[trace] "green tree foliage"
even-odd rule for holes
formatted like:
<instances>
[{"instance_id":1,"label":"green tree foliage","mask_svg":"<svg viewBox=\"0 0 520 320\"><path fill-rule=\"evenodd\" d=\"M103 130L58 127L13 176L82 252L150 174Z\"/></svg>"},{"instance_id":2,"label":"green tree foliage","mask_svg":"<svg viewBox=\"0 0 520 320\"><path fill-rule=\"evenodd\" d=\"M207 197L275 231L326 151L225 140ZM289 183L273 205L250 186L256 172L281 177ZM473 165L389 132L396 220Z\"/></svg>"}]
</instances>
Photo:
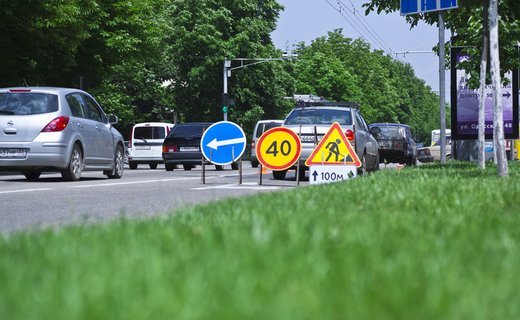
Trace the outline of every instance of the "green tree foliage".
<instances>
[{"instance_id":1,"label":"green tree foliage","mask_svg":"<svg viewBox=\"0 0 520 320\"><path fill-rule=\"evenodd\" d=\"M160 75L165 31L168 27L164 13L164 1L156 0L78 0L14 1L0 0L0 42L2 46L0 53L0 86L33 85L62 86L79 87L81 78L89 90L99 95L99 100L107 110L118 114L124 123L148 118L150 108L156 108L162 98L163 93L160 89L161 79Z\"/></svg>"},{"instance_id":2,"label":"green tree foliage","mask_svg":"<svg viewBox=\"0 0 520 320\"><path fill-rule=\"evenodd\" d=\"M89 30L85 19L86 13L94 10L94 2L73 0L69 1L53 0L44 1L32 0L23 1L1 0L0 5L0 68L2 72L0 78L0 86L8 86L28 84L33 85L51 84L64 85L71 81L68 77L71 70L77 67L77 59L78 49L82 42L89 37Z\"/></svg>"},{"instance_id":3,"label":"green tree foliage","mask_svg":"<svg viewBox=\"0 0 520 320\"><path fill-rule=\"evenodd\" d=\"M169 12L171 24L169 55L170 63L174 67L171 71L172 84L170 88L183 119L187 121L200 120L222 120L221 99L223 88L223 59L244 58L257 58L278 57L282 54L275 50L270 39L270 33L275 29L279 11L283 8L274 0L259 1L253 0L172 0ZM231 98L235 99L235 106L230 110L229 119L250 126L261 117L282 117L284 106L283 96L292 85L292 80L282 62L272 61L233 71L229 80L228 89ZM239 67L239 62L233 60L232 67Z\"/></svg>"},{"instance_id":4,"label":"green tree foliage","mask_svg":"<svg viewBox=\"0 0 520 320\"><path fill-rule=\"evenodd\" d=\"M436 97L424 83L416 78L410 66L395 61L381 52L373 51L365 41L344 38L340 31L331 32L327 37L317 38L309 47L301 43L298 48L299 59L291 61L269 61L242 68L241 62L234 58L258 58L281 57L282 53L274 48L270 36L283 7L273 0L79 0L14 1L0 0L0 42L2 46L0 53L0 86L31 85L65 86L78 87L81 79L86 89L95 95L107 112L119 115L120 127L124 132L133 122L171 120L173 108L178 113L181 121L222 120L223 64L225 58L232 60L232 74L228 79L228 92L235 102L227 116L250 131L258 119L283 118L292 107L293 101L283 98L297 93L322 95L331 100L345 100L358 101L368 121L406 122L423 133L436 126L431 123Z\"/></svg>"},{"instance_id":5,"label":"green tree foliage","mask_svg":"<svg viewBox=\"0 0 520 320\"><path fill-rule=\"evenodd\" d=\"M489 0L458 0L459 8L444 11L446 27L452 30L455 36L446 43L450 46L464 46L470 55L471 59L462 66L471 73L471 86L477 89L480 76L479 72L482 43L482 35L483 21L482 14L484 1L489 3ZM501 0L499 3L499 12L500 18L499 29L501 66L502 70L510 70L520 67L520 56L516 47L517 43L520 38L520 1L516 0ZM366 14L373 12L394 12L400 9L400 0L371 0L364 4L366 8ZM424 14L406 15L406 21L410 24L412 28L422 21L433 26L438 23L438 12Z\"/></svg>"},{"instance_id":6,"label":"green tree foliage","mask_svg":"<svg viewBox=\"0 0 520 320\"><path fill-rule=\"evenodd\" d=\"M397 61L379 51L372 51L369 45L361 39L354 40L344 37L339 29L329 33L327 37L321 37L315 40L308 46L300 44L298 48L298 60L295 64L294 76L296 80L296 92L301 93L310 93L325 97L330 100L353 101L360 103L361 111L368 122L399 122L409 124L421 137L428 137L430 131L438 126L436 117L438 106L438 98L424 82L416 77L411 66Z\"/></svg>"}]
</instances>

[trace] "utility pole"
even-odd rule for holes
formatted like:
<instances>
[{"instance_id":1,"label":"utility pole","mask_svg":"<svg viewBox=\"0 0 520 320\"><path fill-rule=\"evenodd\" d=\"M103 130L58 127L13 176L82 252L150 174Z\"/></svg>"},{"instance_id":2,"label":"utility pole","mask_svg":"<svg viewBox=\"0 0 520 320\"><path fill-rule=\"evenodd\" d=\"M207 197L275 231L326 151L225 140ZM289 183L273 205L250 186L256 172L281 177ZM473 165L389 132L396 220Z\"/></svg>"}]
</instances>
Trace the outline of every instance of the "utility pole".
<instances>
[{"instance_id":1,"label":"utility pole","mask_svg":"<svg viewBox=\"0 0 520 320\"><path fill-rule=\"evenodd\" d=\"M222 108L224 119L224 121L227 121L227 115L229 108L229 104L230 100L228 90L228 79L231 75L231 71L234 70L248 67L254 65L271 61L278 61L291 60L297 57L297 55L288 54L290 55L285 55L281 58L239 58L229 59L225 58L223 65L223 85L222 104ZM235 67L231 67L231 61L239 61L240 65Z\"/></svg>"},{"instance_id":2,"label":"utility pole","mask_svg":"<svg viewBox=\"0 0 520 320\"><path fill-rule=\"evenodd\" d=\"M446 126L445 103L445 46L445 41L444 12L439 10L438 14L439 36L439 82L440 114L440 150L440 158L441 164L446 164Z\"/></svg>"},{"instance_id":3,"label":"utility pole","mask_svg":"<svg viewBox=\"0 0 520 320\"><path fill-rule=\"evenodd\" d=\"M223 86L222 105L222 109L224 116L224 121L227 121L227 114L229 106L228 84L228 77L230 76L231 66L231 61L226 58L224 59L223 76Z\"/></svg>"}]
</instances>

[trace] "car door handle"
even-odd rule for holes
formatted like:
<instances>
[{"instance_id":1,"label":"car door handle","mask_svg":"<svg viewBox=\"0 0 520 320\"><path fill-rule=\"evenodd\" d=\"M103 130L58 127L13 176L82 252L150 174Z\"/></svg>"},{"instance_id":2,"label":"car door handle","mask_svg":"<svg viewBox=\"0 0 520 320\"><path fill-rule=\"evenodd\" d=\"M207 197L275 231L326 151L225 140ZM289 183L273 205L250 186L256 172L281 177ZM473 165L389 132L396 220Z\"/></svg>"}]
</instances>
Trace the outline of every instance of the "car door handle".
<instances>
[{"instance_id":1,"label":"car door handle","mask_svg":"<svg viewBox=\"0 0 520 320\"><path fill-rule=\"evenodd\" d=\"M77 125L79 128L83 128L83 124L80 122L78 122Z\"/></svg>"},{"instance_id":2,"label":"car door handle","mask_svg":"<svg viewBox=\"0 0 520 320\"><path fill-rule=\"evenodd\" d=\"M96 125L96 130L99 132L102 130L97 126Z\"/></svg>"}]
</instances>

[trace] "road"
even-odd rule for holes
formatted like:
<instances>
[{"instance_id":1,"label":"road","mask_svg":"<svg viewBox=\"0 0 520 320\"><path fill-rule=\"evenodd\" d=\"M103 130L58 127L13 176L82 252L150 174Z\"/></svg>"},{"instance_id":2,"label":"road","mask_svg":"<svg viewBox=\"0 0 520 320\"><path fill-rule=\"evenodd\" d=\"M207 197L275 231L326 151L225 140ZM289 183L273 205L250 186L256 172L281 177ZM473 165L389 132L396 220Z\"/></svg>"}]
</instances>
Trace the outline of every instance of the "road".
<instances>
[{"instance_id":1,"label":"road","mask_svg":"<svg viewBox=\"0 0 520 320\"><path fill-rule=\"evenodd\" d=\"M263 175L263 185L258 185L258 169L253 169L248 162L243 162L243 182L240 186L238 171L229 169L222 171L216 171L212 165L208 167L205 185L201 181L201 166L189 171L177 170L167 173L161 165L154 171L141 164L137 170L125 170L122 178L117 180L108 179L99 172L84 172L79 182L65 182L61 180L61 175L56 173L44 173L38 181L28 181L21 175L6 174L4 171L0 176L0 234L25 229L57 227L74 224L97 223L123 216L131 218L142 218L167 214L180 207L233 197L238 197L257 193L291 189L296 186L295 175L289 172L285 181L275 181L269 173ZM301 186L308 185L308 181L300 182Z\"/></svg>"}]
</instances>

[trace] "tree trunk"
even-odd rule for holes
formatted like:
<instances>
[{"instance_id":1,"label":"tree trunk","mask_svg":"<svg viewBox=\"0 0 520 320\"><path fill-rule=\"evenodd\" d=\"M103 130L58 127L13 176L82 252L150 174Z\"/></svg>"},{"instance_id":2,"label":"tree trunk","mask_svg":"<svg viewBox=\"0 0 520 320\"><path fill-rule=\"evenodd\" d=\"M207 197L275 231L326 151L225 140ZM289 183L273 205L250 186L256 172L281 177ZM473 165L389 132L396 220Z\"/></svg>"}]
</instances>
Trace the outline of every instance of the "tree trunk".
<instances>
[{"instance_id":1,"label":"tree trunk","mask_svg":"<svg viewBox=\"0 0 520 320\"><path fill-rule=\"evenodd\" d=\"M490 0L490 4L489 9L490 13L489 17L490 35L490 60L492 84L493 95L494 117L493 127L494 147L496 150L498 175L504 177L508 177L508 166L506 157L504 133L503 120L502 95L500 70L499 49L498 24L498 0Z\"/></svg>"},{"instance_id":2,"label":"tree trunk","mask_svg":"<svg viewBox=\"0 0 520 320\"><path fill-rule=\"evenodd\" d=\"M484 91L486 83L486 76L487 60L489 41L489 36L488 38L489 30L488 25L489 21L488 16L488 5L487 0L482 0L483 4L483 19L482 42L482 49L480 71L479 104L478 125L479 123L478 132L478 162L481 169L485 169L485 100Z\"/></svg>"}]
</instances>

